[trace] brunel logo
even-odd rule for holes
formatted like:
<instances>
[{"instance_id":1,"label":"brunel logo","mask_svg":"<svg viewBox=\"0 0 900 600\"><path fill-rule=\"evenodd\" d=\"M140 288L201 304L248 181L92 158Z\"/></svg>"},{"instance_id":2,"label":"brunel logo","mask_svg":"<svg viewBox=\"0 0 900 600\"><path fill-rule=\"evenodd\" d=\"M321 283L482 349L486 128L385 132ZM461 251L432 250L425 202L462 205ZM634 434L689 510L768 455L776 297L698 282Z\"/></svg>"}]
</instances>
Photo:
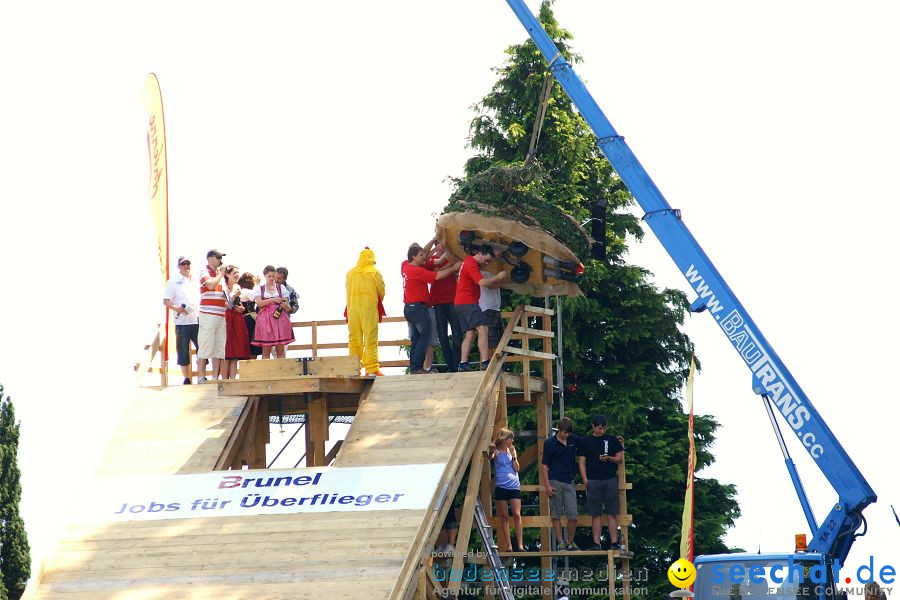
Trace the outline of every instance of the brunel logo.
<instances>
[{"instance_id":1,"label":"brunel logo","mask_svg":"<svg viewBox=\"0 0 900 600\"><path fill-rule=\"evenodd\" d=\"M754 374L754 392L766 394L780 411L812 457L818 460L824 453L824 447L818 442L814 433L802 430L810 420L811 414L808 409L763 348L757 335L746 326L744 320L735 308L724 317L718 313L724 308L693 264L684 273L701 298L706 299L706 306L745 362Z\"/></svg>"}]
</instances>

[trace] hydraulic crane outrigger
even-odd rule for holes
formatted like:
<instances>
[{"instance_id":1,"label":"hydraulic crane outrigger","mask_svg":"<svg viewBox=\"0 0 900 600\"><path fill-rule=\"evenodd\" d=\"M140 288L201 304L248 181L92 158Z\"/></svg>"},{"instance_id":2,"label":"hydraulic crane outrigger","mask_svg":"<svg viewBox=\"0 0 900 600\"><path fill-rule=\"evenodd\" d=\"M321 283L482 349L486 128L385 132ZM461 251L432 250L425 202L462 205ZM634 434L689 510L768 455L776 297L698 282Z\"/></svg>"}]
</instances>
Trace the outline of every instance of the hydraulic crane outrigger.
<instances>
[{"instance_id":1,"label":"hydraulic crane outrigger","mask_svg":"<svg viewBox=\"0 0 900 600\"><path fill-rule=\"evenodd\" d=\"M598 138L598 146L644 211L644 219L698 295L690 309L695 312L708 311L752 372L752 389L762 397L783 453L788 470L813 535L808 552L822 555L827 560L844 562L863 520L862 509L876 501L876 495L856 466L713 265L682 220L679 209L672 209L622 137L615 130L573 69L522 0L506 0L549 64L549 68ZM838 501L821 524L817 524L793 462L788 453L774 416L773 404L838 494Z\"/></svg>"}]
</instances>

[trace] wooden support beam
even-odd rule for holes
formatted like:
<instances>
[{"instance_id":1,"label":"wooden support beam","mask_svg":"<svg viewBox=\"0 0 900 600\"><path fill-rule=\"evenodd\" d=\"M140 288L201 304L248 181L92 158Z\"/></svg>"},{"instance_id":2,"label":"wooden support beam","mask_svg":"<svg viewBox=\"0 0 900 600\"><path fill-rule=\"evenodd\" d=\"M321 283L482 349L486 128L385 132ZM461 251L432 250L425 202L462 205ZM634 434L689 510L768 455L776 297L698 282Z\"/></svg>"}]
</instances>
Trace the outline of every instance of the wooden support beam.
<instances>
[{"instance_id":1,"label":"wooden support beam","mask_svg":"<svg viewBox=\"0 0 900 600\"><path fill-rule=\"evenodd\" d=\"M551 309L545 308L528 305L524 306L524 312L529 314L540 315L552 316L556 313Z\"/></svg>"},{"instance_id":2,"label":"wooden support beam","mask_svg":"<svg viewBox=\"0 0 900 600\"><path fill-rule=\"evenodd\" d=\"M251 469L265 469L267 465L266 456L266 446L269 440L268 405L268 399L259 397L257 410L251 430L253 437L248 463Z\"/></svg>"},{"instance_id":3,"label":"wooden support beam","mask_svg":"<svg viewBox=\"0 0 900 600\"><path fill-rule=\"evenodd\" d=\"M257 424L257 420L259 417L259 398L256 399L252 406L245 425L241 442L234 460L231 466L232 469L240 469L245 464L251 466L251 456L253 451L254 441Z\"/></svg>"},{"instance_id":4,"label":"wooden support beam","mask_svg":"<svg viewBox=\"0 0 900 600\"><path fill-rule=\"evenodd\" d=\"M451 573L457 571L461 572L463 565L463 554L468 551L469 542L476 505L476 498L480 486L481 474L492 432L492 427L488 425L493 423L499 401L500 389L498 384L491 400L487 416L481 427L482 431L481 435L477 438L471 453L469 473L466 492L459 523L456 547L461 550L456 553L452 562ZM459 589L461 577L450 582L450 593L456 595Z\"/></svg>"},{"instance_id":5,"label":"wooden support beam","mask_svg":"<svg viewBox=\"0 0 900 600\"><path fill-rule=\"evenodd\" d=\"M258 401L258 396L248 398L236 423L234 428L231 433L221 455L214 466L214 470L225 470L232 466L236 458L246 432L248 422L251 422L251 413L255 412Z\"/></svg>"},{"instance_id":6,"label":"wooden support beam","mask_svg":"<svg viewBox=\"0 0 900 600\"><path fill-rule=\"evenodd\" d=\"M307 426L309 433L309 447L306 461L307 467L314 467L325 466L325 443L328 439L328 407L327 396L323 394L315 394L310 398L307 416Z\"/></svg>"},{"instance_id":7,"label":"wooden support beam","mask_svg":"<svg viewBox=\"0 0 900 600\"><path fill-rule=\"evenodd\" d=\"M523 375L512 373L504 373L503 380L508 390L523 390ZM545 391L546 387L544 379L539 377L530 377L529 386L532 393ZM512 362L508 356L505 362Z\"/></svg>"},{"instance_id":8,"label":"wooden support beam","mask_svg":"<svg viewBox=\"0 0 900 600\"><path fill-rule=\"evenodd\" d=\"M525 334L529 336L539 337L554 338L554 332L552 331L535 329L526 327L515 327L513 332Z\"/></svg>"},{"instance_id":9,"label":"wooden support beam","mask_svg":"<svg viewBox=\"0 0 900 600\"><path fill-rule=\"evenodd\" d=\"M537 451L537 445L533 445L528 450L523 453L518 455L520 466L520 472L523 472L536 464L538 458Z\"/></svg>"},{"instance_id":10,"label":"wooden support beam","mask_svg":"<svg viewBox=\"0 0 900 600\"><path fill-rule=\"evenodd\" d=\"M509 353L522 356L541 359L552 360L556 358L556 355L552 353L535 351L509 346L505 346L504 350Z\"/></svg>"}]
</instances>

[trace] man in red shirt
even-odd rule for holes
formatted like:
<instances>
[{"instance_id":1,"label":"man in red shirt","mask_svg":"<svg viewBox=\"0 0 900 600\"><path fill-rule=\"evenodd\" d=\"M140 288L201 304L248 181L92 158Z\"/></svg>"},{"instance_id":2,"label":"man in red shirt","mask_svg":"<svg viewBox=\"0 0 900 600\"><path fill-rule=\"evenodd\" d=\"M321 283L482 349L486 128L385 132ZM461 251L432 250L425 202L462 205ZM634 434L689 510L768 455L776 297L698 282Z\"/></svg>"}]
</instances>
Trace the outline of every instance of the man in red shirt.
<instances>
[{"instance_id":1,"label":"man in red shirt","mask_svg":"<svg viewBox=\"0 0 900 600\"><path fill-rule=\"evenodd\" d=\"M412 374L422 374L427 373L423 368L426 348L432 342L431 317L428 309L429 299L428 285L452 275L461 268L459 263L446 267L436 273L425 268L426 255L422 247L414 242L408 249L408 260L403 262L401 266L404 294L404 315L411 326L410 368Z\"/></svg>"},{"instance_id":2,"label":"man in red shirt","mask_svg":"<svg viewBox=\"0 0 900 600\"><path fill-rule=\"evenodd\" d=\"M502 269L496 276L484 277L481 272L481 267L488 264L495 256L494 250L490 245L484 244L479 246L475 254L464 259L459 276L454 304L461 327L465 334L461 347L459 371L471 371L468 361L469 353L477 331L478 337L478 347L483 369L489 360L487 327L479 303L480 289L503 281L508 277L508 273Z\"/></svg>"},{"instance_id":3,"label":"man in red shirt","mask_svg":"<svg viewBox=\"0 0 900 600\"><path fill-rule=\"evenodd\" d=\"M455 275L434 282L430 288L430 306L434 312L436 331L449 372L457 372L460 359L460 346L462 339L462 331L453 305L456 293L457 283ZM425 248L427 258L425 266L432 271L438 271L459 261L453 254L446 252L440 241L434 239ZM452 343L447 333L448 325L452 334ZM428 257L432 244L434 249L432 254Z\"/></svg>"}]
</instances>

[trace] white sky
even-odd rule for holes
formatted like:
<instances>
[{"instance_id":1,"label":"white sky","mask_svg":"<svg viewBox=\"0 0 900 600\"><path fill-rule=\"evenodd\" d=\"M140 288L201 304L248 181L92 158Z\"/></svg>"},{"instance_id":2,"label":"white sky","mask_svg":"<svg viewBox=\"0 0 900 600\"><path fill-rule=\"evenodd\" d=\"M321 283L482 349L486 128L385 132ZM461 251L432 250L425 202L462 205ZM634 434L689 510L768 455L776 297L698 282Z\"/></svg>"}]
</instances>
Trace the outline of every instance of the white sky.
<instances>
[{"instance_id":1,"label":"white sky","mask_svg":"<svg viewBox=\"0 0 900 600\"><path fill-rule=\"evenodd\" d=\"M166 112L173 257L183 252L201 264L207 248L218 247L240 268L259 272L265 263L286 264L301 295L300 319L335 319L343 309L343 276L365 244L374 248L388 283L388 313L401 312L398 267L409 241L425 241L450 190L445 177L461 174L471 105L489 90L506 46L524 40L522 27L502 0L313 3L159 2L5 3L0 11L0 183L0 250L8 305L0 335L0 379L14 399L22 425L23 509L36 560L48 551L67 515L66 498L85 485L132 385L131 368L160 316L161 291L145 194L147 167L142 85L148 71L159 73ZM895 301L895 224L899 215L895 165L899 163L898 8L892 2L592 2L559 0L555 11L585 60L577 69L599 103L701 244L881 497L867 512L871 533L856 543L848 564L898 565L898 532L889 504L900 507L895 429L899 414L895 380L899 326L888 310ZM760 403L750 390L750 374L708 316L698 314L686 325L705 367L696 387L696 410L719 418L718 464L702 474L738 484L743 515L727 541L753 551L790 550L794 534L807 528ZM664 285L690 290L652 234L631 255ZM819 519L836 498L801 451L793 448Z\"/></svg>"}]
</instances>

